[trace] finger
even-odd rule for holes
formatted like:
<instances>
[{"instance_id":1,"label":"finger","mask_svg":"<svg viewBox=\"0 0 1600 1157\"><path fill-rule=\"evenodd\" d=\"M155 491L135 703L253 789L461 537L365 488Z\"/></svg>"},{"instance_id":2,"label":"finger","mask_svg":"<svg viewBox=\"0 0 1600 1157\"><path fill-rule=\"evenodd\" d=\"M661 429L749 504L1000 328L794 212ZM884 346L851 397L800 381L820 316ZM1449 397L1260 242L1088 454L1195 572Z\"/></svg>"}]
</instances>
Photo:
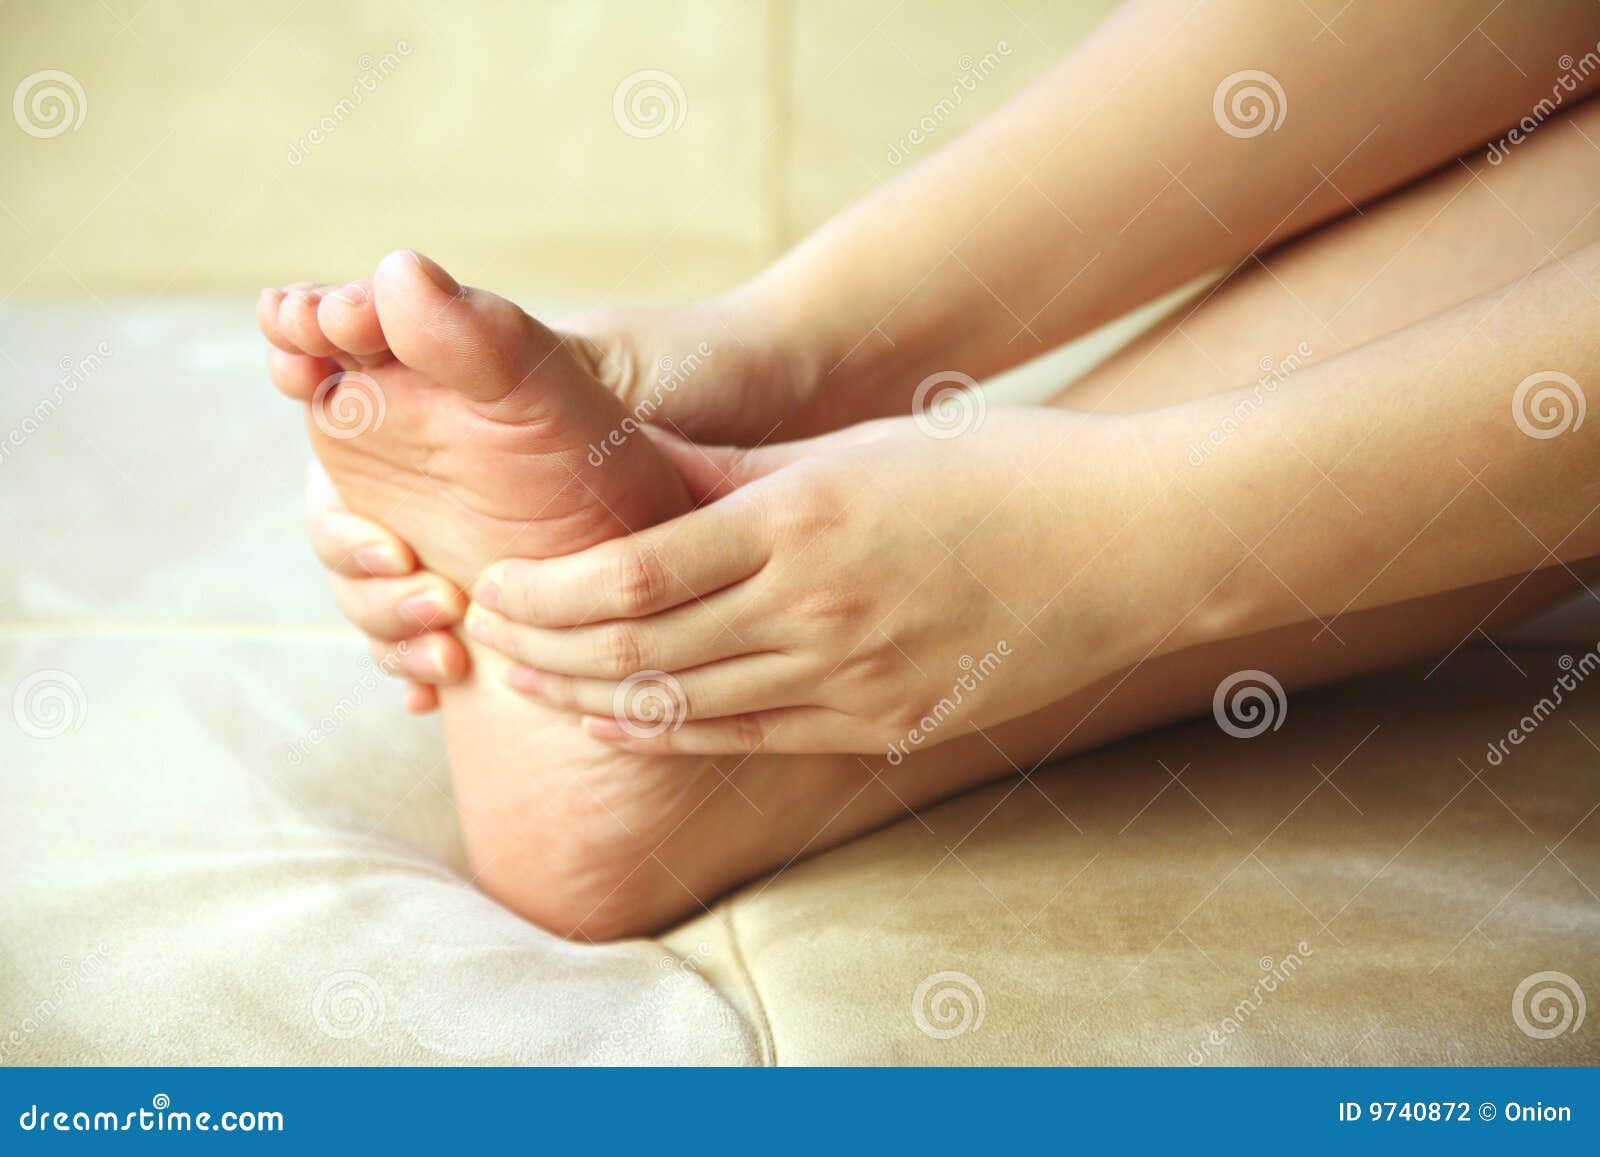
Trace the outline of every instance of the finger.
<instances>
[{"instance_id":1,"label":"finger","mask_svg":"<svg viewBox=\"0 0 1600 1157\"><path fill-rule=\"evenodd\" d=\"M403 640L427 631L444 629L459 621L466 608L465 595L445 580L424 571L402 578L330 576L336 605L342 615L366 635L383 640Z\"/></svg>"},{"instance_id":2,"label":"finger","mask_svg":"<svg viewBox=\"0 0 1600 1157\"><path fill-rule=\"evenodd\" d=\"M431 685L448 685L462 680L470 668L470 660L461 642L449 633L440 630L391 643L373 640L368 647L373 660L383 674Z\"/></svg>"},{"instance_id":3,"label":"finger","mask_svg":"<svg viewBox=\"0 0 1600 1157\"><path fill-rule=\"evenodd\" d=\"M475 604L468 608L464 628L470 637L526 666L552 673L616 681L645 670L677 671L728 658L767 650L751 638L742 636L731 624L730 606L749 597L741 590L714 597L712 602L688 604L648 619L615 621L565 630L524 626Z\"/></svg>"},{"instance_id":4,"label":"finger","mask_svg":"<svg viewBox=\"0 0 1600 1157\"><path fill-rule=\"evenodd\" d=\"M801 664L788 656L773 653L740 657L673 674L655 672L620 681L572 677L512 664L503 677L512 689L547 706L575 713L612 716L620 722L647 725L663 719L675 724L802 705L802 697L815 681L806 679Z\"/></svg>"},{"instance_id":5,"label":"finger","mask_svg":"<svg viewBox=\"0 0 1600 1157\"><path fill-rule=\"evenodd\" d=\"M702 598L756 573L771 555L766 528L759 508L737 495L633 535L614 539L577 554L547 560L502 560L486 568L472 592L474 601L517 622L533 626L554 628L655 614L696 598Z\"/></svg>"},{"instance_id":6,"label":"finger","mask_svg":"<svg viewBox=\"0 0 1600 1157\"><path fill-rule=\"evenodd\" d=\"M640 429L679 473L691 495L698 504L718 499L790 465L832 449L881 436L871 430L872 423L862 423L846 430L796 441L772 443L753 448L695 443L661 427L644 425Z\"/></svg>"},{"instance_id":7,"label":"finger","mask_svg":"<svg viewBox=\"0 0 1600 1157\"><path fill-rule=\"evenodd\" d=\"M420 715L431 713L439 707L439 696L435 688L426 684L412 682L407 684L404 702L405 709L411 714Z\"/></svg>"},{"instance_id":8,"label":"finger","mask_svg":"<svg viewBox=\"0 0 1600 1157\"><path fill-rule=\"evenodd\" d=\"M589 736L613 747L642 754L718 755L763 752L793 754L877 749L859 740L840 737L843 714L826 708L798 707L685 723L681 727L663 726L657 721L645 726L624 723L610 715L584 715L581 726Z\"/></svg>"},{"instance_id":9,"label":"finger","mask_svg":"<svg viewBox=\"0 0 1600 1157\"><path fill-rule=\"evenodd\" d=\"M325 471L314 461L308 467L306 485L306 527L315 553L324 566L336 573L352 577L369 576L404 576L416 569L416 557L402 540L377 524L350 513L345 509Z\"/></svg>"},{"instance_id":10,"label":"finger","mask_svg":"<svg viewBox=\"0 0 1600 1157\"><path fill-rule=\"evenodd\" d=\"M289 354L275 347L269 347L267 353L269 377L280 392L297 401L309 402L322 382L339 371L338 365L329 359L301 354Z\"/></svg>"}]
</instances>

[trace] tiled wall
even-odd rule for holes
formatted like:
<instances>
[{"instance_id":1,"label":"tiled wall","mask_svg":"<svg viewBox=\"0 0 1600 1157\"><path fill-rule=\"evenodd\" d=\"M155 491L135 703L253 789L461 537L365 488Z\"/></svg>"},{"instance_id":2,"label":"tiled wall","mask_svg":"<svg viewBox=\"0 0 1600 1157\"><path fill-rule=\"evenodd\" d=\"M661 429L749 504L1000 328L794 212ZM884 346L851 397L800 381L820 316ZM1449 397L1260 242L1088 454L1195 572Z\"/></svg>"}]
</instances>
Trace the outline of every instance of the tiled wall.
<instances>
[{"instance_id":1,"label":"tiled wall","mask_svg":"<svg viewBox=\"0 0 1600 1157\"><path fill-rule=\"evenodd\" d=\"M1084 36L1111 1L711 0L684 3L361 0L11 0L0 8L0 85L13 97L11 116L0 121L0 294L17 297L248 288L304 277L345 278L400 244L426 249L479 283L594 296L657 297L707 292L749 274L836 210L981 118ZM630 107L624 80L639 73L640 104Z\"/></svg>"}]
</instances>

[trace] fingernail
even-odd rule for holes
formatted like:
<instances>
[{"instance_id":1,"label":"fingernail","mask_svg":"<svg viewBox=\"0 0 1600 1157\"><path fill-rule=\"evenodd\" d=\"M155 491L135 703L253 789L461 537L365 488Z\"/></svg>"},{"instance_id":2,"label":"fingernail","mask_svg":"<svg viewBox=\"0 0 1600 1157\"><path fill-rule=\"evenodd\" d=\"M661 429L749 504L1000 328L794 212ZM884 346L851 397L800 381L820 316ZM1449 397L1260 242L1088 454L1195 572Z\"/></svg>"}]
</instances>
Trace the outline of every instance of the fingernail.
<instances>
[{"instance_id":1,"label":"fingernail","mask_svg":"<svg viewBox=\"0 0 1600 1157\"><path fill-rule=\"evenodd\" d=\"M428 662L430 668L434 674L440 677L446 677L448 673L448 666L446 662L443 644L431 646Z\"/></svg>"},{"instance_id":2,"label":"fingernail","mask_svg":"<svg viewBox=\"0 0 1600 1157\"><path fill-rule=\"evenodd\" d=\"M444 609L437 597L429 592L407 597L398 604L398 611L417 625L427 627L442 616Z\"/></svg>"},{"instance_id":3,"label":"fingernail","mask_svg":"<svg viewBox=\"0 0 1600 1157\"><path fill-rule=\"evenodd\" d=\"M465 623L465 628L469 636L481 643L489 644L491 640L488 625L484 615L475 608L470 608Z\"/></svg>"},{"instance_id":4,"label":"fingernail","mask_svg":"<svg viewBox=\"0 0 1600 1157\"><path fill-rule=\"evenodd\" d=\"M406 250L418 266L439 290L453 296L461 292L461 285L437 263L413 250Z\"/></svg>"},{"instance_id":5,"label":"fingernail","mask_svg":"<svg viewBox=\"0 0 1600 1157\"><path fill-rule=\"evenodd\" d=\"M367 303L368 299L365 288L358 283L351 283L330 294L329 296L351 306L360 306Z\"/></svg>"},{"instance_id":6,"label":"fingernail","mask_svg":"<svg viewBox=\"0 0 1600 1157\"><path fill-rule=\"evenodd\" d=\"M490 580L481 580L474 589L474 600L487 609L497 612L501 611L500 589L497 583Z\"/></svg>"},{"instance_id":7,"label":"fingernail","mask_svg":"<svg viewBox=\"0 0 1600 1157\"><path fill-rule=\"evenodd\" d=\"M610 717L589 715L582 718L582 725L586 733L592 738L605 742L618 742L626 739L626 734L616 720Z\"/></svg>"},{"instance_id":8,"label":"fingernail","mask_svg":"<svg viewBox=\"0 0 1600 1157\"><path fill-rule=\"evenodd\" d=\"M387 544L373 544L356 549L354 556L355 560L365 569L374 575L397 576L408 573L404 561L393 547Z\"/></svg>"},{"instance_id":9,"label":"fingernail","mask_svg":"<svg viewBox=\"0 0 1600 1157\"><path fill-rule=\"evenodd\" d=\"M530 695L537 695L540 691L540 680L537 672L519 664L514 664L507 669L505 676L505 680L508 685L519 692Z\"/></svg>"}]
</instances>

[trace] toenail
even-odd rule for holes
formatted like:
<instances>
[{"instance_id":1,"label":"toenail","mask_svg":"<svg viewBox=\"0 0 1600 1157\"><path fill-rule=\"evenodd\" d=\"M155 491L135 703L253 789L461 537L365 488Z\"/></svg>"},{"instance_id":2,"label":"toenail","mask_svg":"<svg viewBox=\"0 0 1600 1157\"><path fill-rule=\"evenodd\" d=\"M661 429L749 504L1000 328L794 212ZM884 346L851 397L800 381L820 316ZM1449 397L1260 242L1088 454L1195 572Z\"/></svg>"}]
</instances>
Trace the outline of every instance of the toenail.
<instances>
[{"instance_id":1,"label":"toenail","mask_svg":"<svg viewBox=\"0 0 1600 1157\"><path fill-rule=\"evenodd\" d=\"M453 296L459 294L462 288L456 280L435 262L413 250L406 251L421 270L440 291Z\"/></svg>"},{"instance_id":2,"label":"toenail","mask_svg":"<svg viewBox=\"0 0 1600 1157\"><path fill-rule=\"evenodd\" d=\"M489 580L481 580L474 589L474 600L486 608L497 612L501 611L501 602L500 589L497 583Z\"/></svg>"},{"instance_id":3,"label":"toenail","mask_svg":"<svg viewBox=\"0 0 1600 1157\"><path fill-rule=\"evenodd\" d=\"M398 611L417 625L425 627L429 626L443 615L443 606L431 592L407 597L398 604Z\"/></svg>"},{"instance_id":4,"label":"toenail","mask_svg":"<svg viewBox=\"0 0 1600 1157\"><path fill-rule=\"evenodd\" d=\"M343 287L328 296L353 306L358 306L366 304L368 300L365 288L359 284L353 283Z\"/></svg>"}]
</instances>

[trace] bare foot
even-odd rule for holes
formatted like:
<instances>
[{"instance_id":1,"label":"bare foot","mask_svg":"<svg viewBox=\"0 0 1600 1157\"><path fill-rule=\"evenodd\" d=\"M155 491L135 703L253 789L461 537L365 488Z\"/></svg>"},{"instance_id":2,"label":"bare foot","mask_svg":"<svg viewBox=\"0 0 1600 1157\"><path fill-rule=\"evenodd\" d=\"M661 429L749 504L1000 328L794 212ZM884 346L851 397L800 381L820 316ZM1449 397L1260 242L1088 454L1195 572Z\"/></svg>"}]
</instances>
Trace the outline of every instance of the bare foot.
<instances>
[{"instance_id":1,"label":"bare foot","mask_svg":"<svg viewBox=\"0 0 1600 1157\"><path fill-rule=\"evenodd\" d=\"M307 285L263 293L258 309L280 389L308 405L308 429L316 452L349 509L390 527L414 547L425 566L467 588L483 565L506 556L549 557L574 551L680 513L690 504L681 480L645 437L628 437L594 465L589 451L620 427L626 411L597 378L590 348L550 331L506 299L461 287L432 261L403 250L386 257L371 280L340 288ZM836 824L820 843L821 829L869 775L852 761L766 757L718 762L698 757L645 758L607 748L584 735L575 718L537 707L502 684L503 659L472 644L474 674L465 684L443 690L442 715L464 835L480 886L528 918L559 933L599 939L652 931L696 910L731 886L807 847L833 844L864 824Z\"/></svg>"}]
</instances>

